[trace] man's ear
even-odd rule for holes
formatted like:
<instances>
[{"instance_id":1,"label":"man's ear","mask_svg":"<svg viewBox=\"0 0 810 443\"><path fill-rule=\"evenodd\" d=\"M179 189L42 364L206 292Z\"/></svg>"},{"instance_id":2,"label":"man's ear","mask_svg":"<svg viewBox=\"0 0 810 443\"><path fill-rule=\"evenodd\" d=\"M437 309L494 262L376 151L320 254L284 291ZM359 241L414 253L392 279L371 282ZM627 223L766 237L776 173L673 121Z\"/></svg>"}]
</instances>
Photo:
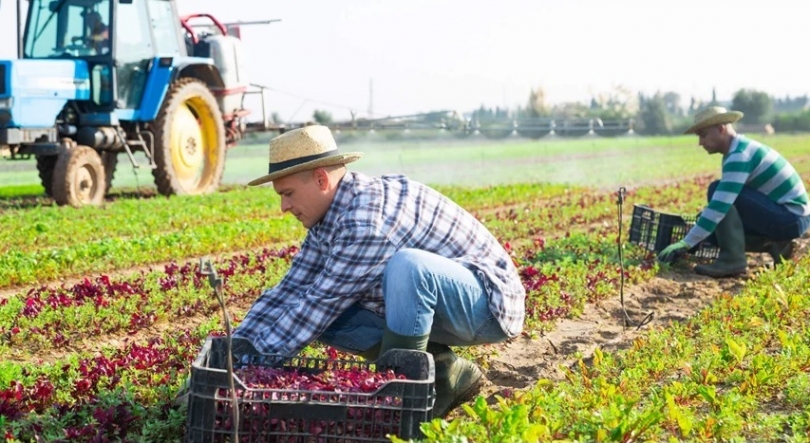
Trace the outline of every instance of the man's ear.
<instances>
[{"instance_id":1,"label":"man's ear","mask_svg":"<svg viewBox=\"0 0 810 443\"><path fill-rule=\"evenodd\" d=\"M314 172L314 178L318 186L321 191L326 191L329 187L329 182L330 178L325 168L316 168Z\"/></svg>"}]
</instances>

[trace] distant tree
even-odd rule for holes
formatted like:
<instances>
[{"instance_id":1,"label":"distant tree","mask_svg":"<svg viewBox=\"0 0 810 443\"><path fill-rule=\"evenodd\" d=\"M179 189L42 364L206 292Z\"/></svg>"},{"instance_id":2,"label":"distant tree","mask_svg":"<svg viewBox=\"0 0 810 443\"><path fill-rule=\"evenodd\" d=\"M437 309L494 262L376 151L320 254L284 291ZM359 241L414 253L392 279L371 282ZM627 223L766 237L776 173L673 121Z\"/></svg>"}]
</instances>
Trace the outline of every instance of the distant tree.
<instances>
[{"instance_id":1,"label":"distant tree","mask_svg":"<svg viewBox=\"0 0 810 443\"><path fill-rule=\"evenodd\" d=\"M718 106L719 104L716 93L716 88L713 87L712 90L712 98L710 104L709 102L709 106Z\"/></svg>"},{"instance_id":2,"label":"distant tree","mask_svg":"<svg viewBox=\"0 0 810 443\"><path fill-rule=\"evenodd\" d=\"M639 114L639 118L641 125L640 132L652 135L669 134L672 130L672 122L670 117L667 112L667 104L662 93L658 92L651 97L644 97L641 103Z\"/></svg>"},{"instance_id":3,"label":"distant tree","mask_svg":"<svg viewBox=\"0 0 810 443\"><path fill-rule=\"evenodd\" d=\"M635 93L626 87L619 85L609 91L600 93L592 98L590 106L590 115L604 119L624 119L632 117L638 112L639 106L638 99Z\"/></svg>"},{"instance_id":4,"label":"distant tree","mask_svg":"<svg viewBox=\"0 0 810 443\"><path fill-rule=\"evenodd\" d=\"M555 105L552 111L552 115L556 118L574 119L575 118L586 118L589 114L589 107L583 103L575 102L567 102L557 105Z\"/></svg>"},{"instance_id":5,"label":"distant tree","mask_svg":"<svg viewBox=\"0 0 810 443\"><path fill-rule=\"evenodd\" d=\"M690 104L688 110L688 114L691 115L695 114L699 109L703 107L703 102L697 99L693 96L690 99Z\"/></svg>"},{"instance_id":6,"label":"distant tree","mask_svg":"<svg viewBox=\"0 0 810 443\"><path fill-rule=\"evenodd\" d=\"M502 119L510 117L510 113L508 108L502 108L498 107L492 108L487 108L482 104L478 109L473 112L473 118L476 119L481 120Z\"/></svg>"},{"instance_id":7,"label":"distant tree","mask_svg":"<svg viewBox=\"0 0 810 443\"><path fill-rule=\"evenodd\" d=\"M318 123L323 125L328 124L333 122L332 114L327 111L323 110L318 110L316 109L313 113L312 118Z\"/></svg>"},{"instance_id":8,"label":"distant tree","mask_svg":"<svg viewBox=\"0 0 810 443\"><path fill-rule=\"evenodd\" d=\"M745 115L745 122L757 124L766 123L766 119L768 118L773 106L772 98L765 92L752 89L740 89L735 94L732 101L732 105L733 109L743 112Z\"/></svg>"},{"instance_id":9,"label":"distant tree","mask_svg":"<svg viewBox=\"0 0 810 443\"><path fill-rule=\"evenodd\" d=\"M791 132L806 132L810 131L810 109L798 111L786 112L776 114L773 119L773 127L778 133Z\"/></svg>"},{"instance_id":10,"label":"distant tree","mask_svg":"<svg viewBox=\"0 0 810 443\"><path fill-rule=\"evenodd\" d=\"M791 98L788 94L784 99L780 98L774 99L773 108L774 113L778 113L800 111L810 109L810 98L806 95Z\"/></svg>"},{"instance_id":11,"label":"distant tree","mask_svg":"<svg viewBox=\"0 0 810 443\"><path fill-rule=\"evenodd\" d=\"M531 90L525 112L528 117L546 117L550 114L550 110L545 98L544 88L540 87L539 88Z\"/></svg>"},{"instance_id":12,"label":"distant tree","mask_svg":"<svg viewBox=\"0 0 810 443\"><path fill-rule=\"evenodd\" d=\"M667 112L674 116L683 116L683 111L681 107L681 96L676 92L671 91L665 93L662 98L663 98Z\"/></svg>"}]
</instances>

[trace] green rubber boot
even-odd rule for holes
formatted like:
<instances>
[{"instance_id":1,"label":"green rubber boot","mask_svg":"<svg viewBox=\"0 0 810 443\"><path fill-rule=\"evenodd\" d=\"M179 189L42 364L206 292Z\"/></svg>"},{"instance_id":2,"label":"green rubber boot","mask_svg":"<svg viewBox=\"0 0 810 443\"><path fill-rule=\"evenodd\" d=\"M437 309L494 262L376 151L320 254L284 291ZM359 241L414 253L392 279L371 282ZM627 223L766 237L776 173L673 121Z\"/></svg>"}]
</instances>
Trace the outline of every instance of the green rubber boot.
<instances>
[{"instance_id":1,"label":"green rubber boot","mask_svg":"<svg viewBox=\"0 0 810 443\"><path fill-rule=\"evenodd\" d=\"M443 418L452 410L473 397L479 390L484 380L483 372L473 363L456 355L448 346L432 342L428 344L427 351L433 355L435 367L435 377L436 399L433 410L433 418Z\"/></svg>"},{"instance_id":2,"label":"green rubber boot","mask_svg":"<svg viewBox=\"0 0 810 443\"><path fill-rule=\"evenodd\" d=\"M796 240L774 240L766 237L750 235L745 236L746 247L745 252L764 253L768 253L771 257L775 266L781 264L784 259L792 259L796 245Z\"/></svg>"},{"instance_id":3,"label":"green rubber boot","mask_svg":"<svg viewBox=\"0 0 810 443\"><path fill-rule=\"evenodd\" d=\"M390 349L398 349L426 351L429 335L417 336L406 336L398 334L388 329L386 324L378 353L380 356Z\"/></svg>"},{"instance_id":4,"label":"green rubber boot","mask_svg":"<svg viewBox=\"0 0 810 443\"><path fill-rule=\"evenodd\" d=\"M718 257L712 264L706 265L698 265L694 268L696 273L717 278L736 276L747 273L747 260L745 254L745 237L743 225L736 207L733 204L724 218L718 224L715 230L715 234L720 251Z\"/></svg>"},{"instance_id":5,"label":"green rubber boot","mask_svg":"<svg viewBox=\"0 0 810 443\"><path fill-rule=\"evenodd\" d=\"M789 260L793 258L794 253L798 245L795 240L787 240L785 241L774 241L771 246L768 252L773 260L774 266L781 264L785 259Z\"/></svg>"}]
</instances>

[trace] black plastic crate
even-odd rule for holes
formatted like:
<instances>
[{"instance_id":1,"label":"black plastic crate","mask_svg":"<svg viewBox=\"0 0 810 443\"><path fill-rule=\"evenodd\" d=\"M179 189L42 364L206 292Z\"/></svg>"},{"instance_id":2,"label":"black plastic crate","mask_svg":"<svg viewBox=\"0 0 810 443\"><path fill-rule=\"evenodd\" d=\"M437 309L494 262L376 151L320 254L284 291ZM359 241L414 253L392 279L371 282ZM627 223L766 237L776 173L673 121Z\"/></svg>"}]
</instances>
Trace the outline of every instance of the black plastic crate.
<instances>
[{"instance_id":1,"label":"black plastic crate","mask_svg":"<svg viewBox=\"0 0 810 443\"><path fill-rule=\"evenodd\" d=\"M311 373L320 373L327 370L354 369L381 371L390 369L408 379L389 381L373 393L311 391L280 389L250 388L235 374L234 380L239 408L238 442L315 442L319 443L390 442L385 434L392 434L404 439L423 438L420 428L421 423L432 420L435 397L435 369L432 355L426 352L392 349L373 362L349 360L331 360L296 356L291 358L258 353L248 340L234 338L232 345L234 371L248 366L294 370ZM186 435L187 443L232 442L232 424L231 394L227 369L227 343L225 337L209 337L192 365Z\"/></svg>"},{"instance_id":2,"label":"black plastic crate","mask_svg":"<svg viewBox=\"0 0 810 443\"><path fill-rule=\"evenodd\" d=\"M696 223L696 217L661 212L644 205L634 205L629 237L630 243L638 245L647 250L657 254L670 245L683 239L688 231ZM687 252L694 257L704 259L715 259L719 253L719 248L706 240L704 240Z\"/></svg>"}]
</instances>

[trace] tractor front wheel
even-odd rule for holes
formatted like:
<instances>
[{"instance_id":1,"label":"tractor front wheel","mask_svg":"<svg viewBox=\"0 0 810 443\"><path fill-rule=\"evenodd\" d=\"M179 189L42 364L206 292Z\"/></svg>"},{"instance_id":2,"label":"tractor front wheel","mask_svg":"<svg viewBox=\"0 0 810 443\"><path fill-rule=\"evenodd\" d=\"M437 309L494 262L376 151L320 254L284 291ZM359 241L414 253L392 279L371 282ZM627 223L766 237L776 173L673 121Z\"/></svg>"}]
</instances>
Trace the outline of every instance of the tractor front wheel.
<instances>
[{"instance_id":1,"label":"tractor front wheel","mask_svg":"<svg viewBox=\"0 0 810 443\"><path fill-rule=\"evenodd\" d=\"M152 170L158 191L163 195L196 195L210 193L218 188L223 174L226 148L225 141L226 137L222 114L214 96L203 82L192 78L182 78L171 85L156 119L151 126L155 136L154 158L157 168Z\"/></svg>"},{"instance_id":2,"label":"tractor front wheel","mask_svg":"<svg viewBox=\"0 0 810 443\"><path fill-rule=\"evenodd\" d=\"M56 155L39 155L35 157L41 183L45 190L46 196L53 197L53 176L58 158ZM105 196L111 188L111 187L118 161L118 152L104 151L100 154L104 165L106 181Z\"/></svg>"},{"instance_id":3,"label":"tractor front wheel","mask_svg":"<svg viewBox=\"0 0 810 443\"><path fill-rule=\"evenodd\" d=\"M60 152L53 172L52 189L53 197L58 205L69 205L75 207L90 205L99 205L103 204L106 188L106 177L105 168L100 155L97 151L87 146L75 145Z\"/></svg>"}]
</instances>

